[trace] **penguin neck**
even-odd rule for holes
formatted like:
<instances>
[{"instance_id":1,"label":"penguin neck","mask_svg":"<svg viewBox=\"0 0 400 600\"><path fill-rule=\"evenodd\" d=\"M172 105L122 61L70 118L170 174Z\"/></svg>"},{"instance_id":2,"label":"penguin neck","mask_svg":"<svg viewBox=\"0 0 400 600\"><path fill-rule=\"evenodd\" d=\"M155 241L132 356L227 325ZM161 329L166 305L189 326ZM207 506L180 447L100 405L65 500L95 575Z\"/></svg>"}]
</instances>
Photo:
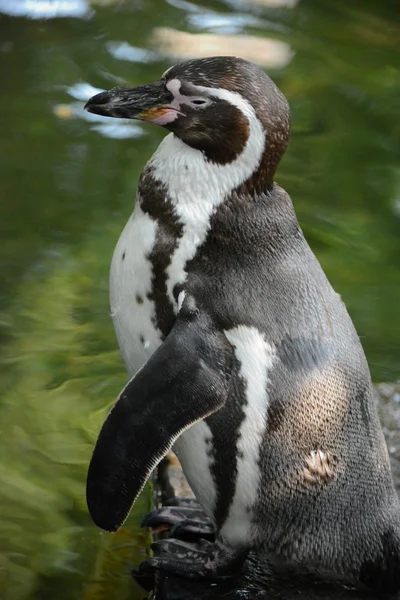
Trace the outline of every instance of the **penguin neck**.
<instances>
[{"instance_id":1,"label":"penguin neck","mask_svg":"<svg viewBox=\"0 0 400 600\"><path fill-rule=\"evenodd\" d=\"M187 145L182 140L172 133L166 136L144 170L144 175L151 173L152 177L158 185L162 185L178 216L182 215L185 221L208 221L213 211L231 196L234 191L242 187L247 187L246 192L256 194L256 187L253 182L260 170L260 165L264 164L265 148L265 133L261 123L252 110L247 116L249 123L249 135L242 151L233 161L222 164L210 161L202 151ZM261 168L261 174L266 177L264 172Z\"/></svg>"},{"instance_id":2,"label":"penguin neck","mask_svg":"<svg viewBox=\"0 0 400 600\"><path fill-rule=\"evenodd\" d=\"M164 138L156 151L144 168L139 181L137 202L147 214L151 214L170 236L177 239L183 235L191 247L198 247L210 229L212 220L217 226L214 235L227 240L249 235L248 228L250 224L254 235L266 236L266 230L271 230L272 238L278 222L281 230L283 218L290 225L290 229L298 227L292 204L287 194L273 182L268 169L271 160L264 129L255 115L249 119L250 134L244 149L234 161L225 164L213 163L199 150L187 145L172 132ZM244 222L248 226L243 229Z\"/></svg>"}]
</instances>

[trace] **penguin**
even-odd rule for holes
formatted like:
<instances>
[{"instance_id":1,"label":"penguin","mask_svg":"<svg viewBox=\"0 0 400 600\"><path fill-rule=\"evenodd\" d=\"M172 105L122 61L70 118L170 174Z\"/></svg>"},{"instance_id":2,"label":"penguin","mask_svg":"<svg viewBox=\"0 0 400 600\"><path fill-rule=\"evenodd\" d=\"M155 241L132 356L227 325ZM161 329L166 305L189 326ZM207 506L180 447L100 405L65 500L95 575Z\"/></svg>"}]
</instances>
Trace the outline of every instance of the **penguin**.
<instances>
[{"instance_id":1,"label":"penguin","mask_svg":"<svg viewBox=\"0 0 400 600\"><path fill-rule=\"evenodd\" d=\"M156 541L157 552L138 566L142 574L157 569L187 578L216 580L237 573L250 551L266 556L271 564L292 565L294 569L394 593L400 591L400 503L396 493L366 358L350 317L339 295L334 291L302 233L289 195L274 181L275 171L288 143L290 114L287 100L261 68L238 57L213 57L183 62L169 68L157 82L126 88L114 88L91 97L84 108L92 113L155 123L169 132L142 171L133 212L115 248L110 273L111 314L121 354L130 378L101 427L87 472L87 503L92 520L102 529L113 532L121 526L150 475L172 447L215 536L192 544L173 538ZM172 507L156 514L149 521L175 521Z\"/></svg>"}]
</instances>

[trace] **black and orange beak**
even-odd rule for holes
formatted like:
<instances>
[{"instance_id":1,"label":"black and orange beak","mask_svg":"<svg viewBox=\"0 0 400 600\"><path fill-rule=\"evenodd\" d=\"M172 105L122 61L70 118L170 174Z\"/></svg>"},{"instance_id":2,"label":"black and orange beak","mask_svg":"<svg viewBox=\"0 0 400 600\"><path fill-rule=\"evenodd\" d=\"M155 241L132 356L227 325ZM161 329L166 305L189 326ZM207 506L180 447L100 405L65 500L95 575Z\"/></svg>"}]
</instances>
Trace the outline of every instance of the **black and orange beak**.
<instances>
[{"instance_id":1,"label":"black and orange beak","mask_svg":"<svg viewBox=\"0 0 400 600\"><path fill-rule=\"evenodd\" d=\"M169 103L173 102L173 95L166 89L165 85L161 80L150 84L145 84L129 88L122 88L116 87L108 91L102 92L89 99L84 108L89 112L105 116L131 119L148 120L153 120L162 115L168 108Z\"/></svg>"}]
</instances>

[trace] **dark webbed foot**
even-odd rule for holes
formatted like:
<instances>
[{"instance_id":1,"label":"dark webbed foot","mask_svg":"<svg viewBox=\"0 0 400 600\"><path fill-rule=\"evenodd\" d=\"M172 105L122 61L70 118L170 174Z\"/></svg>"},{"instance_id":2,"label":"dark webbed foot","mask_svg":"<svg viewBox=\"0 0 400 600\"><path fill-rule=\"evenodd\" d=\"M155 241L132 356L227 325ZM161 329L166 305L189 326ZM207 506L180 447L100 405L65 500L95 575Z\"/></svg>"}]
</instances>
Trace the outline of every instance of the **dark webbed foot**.
<instances>
[{"instance_id":1,"label":"dark webbed foot","mask_svg":"<svg viewBox=\"0 0 400 600\"><path fill-rule=\"evenodd\" d=\"M190 541L197 541L200 537L214 542L216 533L214 525L199 506L193 503L192 507L188 506L165 506L159 509L154 510L143 519L141 525L144 527L150 527L154 533L159 533L167 530L169 537L184 539Z\"/></svg>"},{"instance_id":2,"label":"dark webbed foot","mask_svg":"<svg viewBox=\"0 0 400 600\"><path fill-rule=\"evenodd\" d=\"M153 543L151 547L154 553L153 557L144 560L138 567L139 576L151 575L155 570L159 570L190 579L205 579L213 581L223 578L236 576L247 555L247 551L240 551L229 548L218 541L214 543L203 540L195 544L173 539L165 539Z\"/></svg>"},{"instance_id":3,"label":"dark webbed foot","mask_svg":"<svg viewBox=\"0 0 400 600\"><path fill-rule=\"evenodd\" d=\"M134 576L139 583L149 584L153 581L157 571L189 579L202 579L214 581L235 576L242 565L247 555L247 551L238 551L228 547L219 541L215 541L216 531L214 524L206 515L201 507L195 499L183 498L171 498L162 508L154 510L143 519L142 526L151 528L154 533L162 533L163 539L152 543L153 556L143 561L134 572Z\"/></svg>"}]
</instances>

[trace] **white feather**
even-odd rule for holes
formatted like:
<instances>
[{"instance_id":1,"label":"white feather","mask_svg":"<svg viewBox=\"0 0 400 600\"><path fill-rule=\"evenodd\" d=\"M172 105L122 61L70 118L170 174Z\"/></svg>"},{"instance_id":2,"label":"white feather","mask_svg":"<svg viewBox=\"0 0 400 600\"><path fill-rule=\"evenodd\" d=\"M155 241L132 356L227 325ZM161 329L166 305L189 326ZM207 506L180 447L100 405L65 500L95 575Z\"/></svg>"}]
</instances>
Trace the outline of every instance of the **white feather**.
<instances>
[{"instance_id":1,"label":"white feather","mask_svg":"<svg viewBox=\"0 0 400 600\"><path fill-rule=\"evenodd\" d=\"M186 294L185 291L181 291L178 296L178 312L180 311L182 306L185 299Z\"/></svg>"},{"instance_id":2,"label":"white feather","mask_svg":"<svg viewBox=\"0 0 400 600\"><path fill-rule=\"evenodd\" d=\"M244 546L251 543L254 533L252 523L252 508L257 499L261 476L259 465L260 448L267 421L267 414L269 402L267 390L269 373L273 366L276 356L276 352L273 346L266 342L263 335L256 328L240 325L224 333L234 348L236 358L240 363L240 375L245 383L247 405L244 408L245 417L241 426L237 448L239 455L237 466L238 471L236 488L234 498L227 518L221 530L222 537L233 547Z\"/></svg>"},{"instance_id":3,"label":"white feather","mask_svg":"<svg viewBox=\"0 0 400 600\"><path fill-rule=\"evenodd\" d=\"M147 294L151 291L152 267L147 257L154 245L156 239L157 223L148 215L143 212L140 206L140 201L137 201L132 215L126 225L119 239L113 255L110 274L110 310L121 354L130 376L134 375L153 353L161 342L160 332L154 327L151 319L154 315L154 303L148 299ZM143 303L136 302L139 295ZM121 258L125 252L125 260ZM140 335L145 339L141 342Z\"/></svg>"}]
</instances>

